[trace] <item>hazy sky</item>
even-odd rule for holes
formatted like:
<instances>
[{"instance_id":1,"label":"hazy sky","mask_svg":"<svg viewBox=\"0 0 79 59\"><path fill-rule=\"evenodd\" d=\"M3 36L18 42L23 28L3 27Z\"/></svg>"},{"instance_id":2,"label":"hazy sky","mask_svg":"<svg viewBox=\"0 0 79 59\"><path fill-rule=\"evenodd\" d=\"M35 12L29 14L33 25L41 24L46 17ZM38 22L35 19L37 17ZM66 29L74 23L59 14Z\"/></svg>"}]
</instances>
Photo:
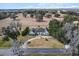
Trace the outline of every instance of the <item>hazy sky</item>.
<instances>
[{"instance_id":1,"label":"hazy sky","mask_svg":"<svg viewBox=\"0 0 79 59\"><path fill-rule=\"evenodd\" d=\"M0 9L23 9L36 8L79 8L79 3L0 3Z\"/></svg>"}]
</instances>

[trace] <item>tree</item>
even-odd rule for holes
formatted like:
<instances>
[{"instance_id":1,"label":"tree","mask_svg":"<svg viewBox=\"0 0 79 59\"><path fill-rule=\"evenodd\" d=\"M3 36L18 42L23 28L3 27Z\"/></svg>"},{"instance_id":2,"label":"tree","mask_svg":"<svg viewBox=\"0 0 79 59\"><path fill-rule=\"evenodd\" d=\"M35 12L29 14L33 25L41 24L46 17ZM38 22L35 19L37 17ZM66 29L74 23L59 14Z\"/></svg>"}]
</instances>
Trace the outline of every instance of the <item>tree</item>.
<instances>
[{"instance_id":1,"label":"tree","mask_svg":"<svg viewBox=\"0 0 79 59\"><path fill-rule=\"evenodd\" d=\"M48 41L47 37L46 39L45 37L45 41Z\"/></svg>"},{"instance_id":2,"label":"tree","mask_svg":"<svg viewBox=\"0 0 79 59\"><path fill-rule=\"evenodd\" d=\"M73 11L67 11L67 14L70 15L77 15L77 12Z\"/></svg>"},{"instance_id":3,"label":"tree","mask_svg":"<svg viewBox=\"0 0 79 59\"><path fill-rule=\"evenodd\" d=\"M55 14L57 13L57 10L54 10L50 11L50 13Z\"/></svg>"},{"instance_id":4,"label":"tree","mask_svg":"<svg viewBox=\"0 0 79 59\"><path fill-rule=\"evenodd\" d=\"M73 21L77 21L79 19L74 16L70 15L66 15L65 17L64 15L64 23L68 22L66 23L72 23Z\"/></svg>"},{"instance_id":5,"label":"tree","mask_svg":"<svg viewBox=\"0 0 79 59\"><path fill-rule=\"evenodd\" d=\"M36 14L36 21L38 22L42 22L43 20L43 15L41 14Z\"/></svg>"},{"instance_id":6,"label":"tree","mask_svg":"<svg viewBox=\"0 0 79 59\"><path fill-rule=\"evenodd\" d=\"M67 48L66 54L67 53L70 55L74 55L78 53L77 50L78 52L78 47L77 47L79 44L79 31L78 26L76 26L72 23L66 23L63 27L65 33L64 37L65 36L69 42L67 42L67 46L68 45L71 47Z\"/></svg>"},{"instance_id":7,"label":"tree","mask_svg":"<svg viewBox=\"0 0 79 59\"><path fill-rule=\"evenodd\" d=\"M2 39L4 40L2 41L9 41L10 40L8 36L4 36Z\"/></svg>"},{"instance_id":8,"label":"tree","mask_svg":"<svg viewBox=\"0 0 79 59\"><path fill-rule=\"evenodd\" d=\"M26 19L27 13L27 12L23 12L23 15Z\"/></svg>"},{"instance_id":9,"label":"tree","mask_svg":"<svg viewBox=\"0 0 79 59\"><path fill-rule=\"evenodd\" d=\"M59 17L61 15L59 14L55 14L55 17Z\"/></svg>"},{"instance_id":10,"label":"tree","mask_svg":"<svg viewBox=\"0 0 79 59\"><path fill-rule=\"evenodd\" d=\"M22 36L24 36L28 34L29 32L29 27L26 27L22 32Z\"/></svg>"},{"instance_id":11,"label":"tree","mask_svg":"<svg viewBox=\"0 0 79 59\"><path fill-rule=\"evenodd\" d=\"M40 14L44 16L47 11L43 10L38 10L37 9L36 14Z\"/></svg>"},{"instance_id":12,"label":"tree","mask_svg":"<svg viewBox=\"0 0 79 59\"><path fill-rule=\"evenodd\" d=\"M60 10L61 15L62 14L66 14L68 12L64 10Z\"/></svg>"},{"instance_id":13,"label":"tree","mask_svg":"<svg viewBox=\"0 0 79 59\"><path fill-rule=\"evenodd\" d=\"M47 13L46 12L45 17L49 18L53 16L52 15L51 13Z\"/></svg>"},{"instance_id":14,"label":"tree","mask_svg":"<svg viewBox=\"0 0 79 59\"><path fill-rule=\"evenodd\" d=\"M3 19L8 17L9 15L9 13L4 12L0 12L0 19Z\"/></svg>"},{"instance_id":15,"label":"tree","mask_svg":"<svg viewBox=\"0 0 79 59\"><path fill-rule=\"evenodd\" d=\"M30 17L33 18L34 16L34 14L30 14Z\"/></svg>"},{"instance_id":16,"label":"tree","mask_svg":"<svg viewBox=\"0 0 79 59\"><path fill-rule=\"evenodd\" d=\"M17 29L13 30L15 29L8 27L6 28L5 28L3 32L5 33L3 34L7 36L4 37L9 37L13 39L17 39L17 35L18 37L20 34L20 33Z\"/></svg>"},{"instance_id":17,"label":"tree","mask_svg":"<svg viewBox=\"0 0 79 59\"><path fill-rule=\"evenodd\" d=\"M64 38L64 33L62 29L62 23L58 21L55 19L53 21L52 19L49 23L49 30L48 30L50 35L56 38L59 38L57 39L62 42L64 41L60 38Z\"/></svg>"}]
</instances>

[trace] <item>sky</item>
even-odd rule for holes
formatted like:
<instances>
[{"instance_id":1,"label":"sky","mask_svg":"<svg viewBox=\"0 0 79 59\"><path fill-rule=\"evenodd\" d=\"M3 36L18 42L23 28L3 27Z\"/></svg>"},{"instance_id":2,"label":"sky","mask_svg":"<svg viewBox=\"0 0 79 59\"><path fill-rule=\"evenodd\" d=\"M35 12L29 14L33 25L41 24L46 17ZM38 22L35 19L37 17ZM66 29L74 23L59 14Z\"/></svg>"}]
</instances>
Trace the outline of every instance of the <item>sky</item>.
<instances>
[{"instance_id":1,"label":"sky","mask_svg":"<svg viewBox=\"0 0 79 59\"><path fill-rule=\"evenodd\" d=\"M38 9L42 9L44 8L48 9L61 8L79 8L79 3L0 3L0 9L36 9L34 8Z\"/></svg>"}]
</instances>

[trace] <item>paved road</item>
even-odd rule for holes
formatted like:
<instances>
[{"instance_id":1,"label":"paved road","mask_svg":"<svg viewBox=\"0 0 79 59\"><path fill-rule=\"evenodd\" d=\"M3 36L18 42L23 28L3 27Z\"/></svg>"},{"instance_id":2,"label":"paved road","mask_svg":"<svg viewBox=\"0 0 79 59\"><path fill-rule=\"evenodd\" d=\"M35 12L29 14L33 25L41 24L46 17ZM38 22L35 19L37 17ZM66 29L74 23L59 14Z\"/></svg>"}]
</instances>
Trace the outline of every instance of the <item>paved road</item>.
<instances>
[{"instance_id":1,"label":"paved road","mask_svg":"<svg viewBox=\"0 0 79 59\"><path fill-rule=\"evenodd\" d=\"M12 56L13 54L11 49L0 49L0 56Z\"/></svg>"},{"instance_id":2,"label":"paved road","mask_svg":"<svg viewBox=\"0 0 79 59\"><path fill-rule=\"evenodd\" d=\"M62 49L58 49L46 48L28 48L27 51L28 49L29 53L36 54L64 54L64 51L66 50Z\"/></svg>"},{"instance_id":3,"label":"paved road","mask_svg":"<svg viewBox=\"0 0 79 59\"><path fill-rule=\"evenodd\" d=\"M28 54L26 55L31 54L64 54L64 51L66 50L62 49L58 49L46 48L28 48L26 49L22 49L24 52L23 56L24 55L25 55ZM11 49L0 49L0 56L13 56L13 54Z\"/></svg>"},{"instance_id":4,"label":"paved road","mask_svg":"<svg viewBox=\"0 0 79 59\"><path fill-rule=\"evenodd\" d=\"M47 38L43 36L39 37L41 36L37 36L37 37L31 39L27 41L20 47L23 52L24 50L24 54L22 55L31 54L64 54L65 49L64 51L64 49L60 49L48 48L28 48L27 42L37 39L43 38ZM13 56L14 55L12 49L12 48L8 49L0 49L0 56ZM50 38L49 36L48 38Z\"/></svg>"}]
</instances>

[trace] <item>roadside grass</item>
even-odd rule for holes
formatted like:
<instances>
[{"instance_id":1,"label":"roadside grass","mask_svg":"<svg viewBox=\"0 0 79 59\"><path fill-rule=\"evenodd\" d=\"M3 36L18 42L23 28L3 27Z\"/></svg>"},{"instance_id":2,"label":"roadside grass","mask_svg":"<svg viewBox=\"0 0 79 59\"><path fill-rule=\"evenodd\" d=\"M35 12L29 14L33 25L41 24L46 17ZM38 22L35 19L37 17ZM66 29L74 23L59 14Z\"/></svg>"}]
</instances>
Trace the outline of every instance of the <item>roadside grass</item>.
<instances>
[{"instance_id":1,"label":"roadside grass","mask_svg":"<svg viewBox=\"0 0 79 59\"><path fill-rule=\"evenodd\" d=\"M56 39L52 38L53 39L46 39L49 41L45 41L47 40L43 38L39 39L36 39L30 42L32 43L28 44L28 47L31 48L64 48L64 44L63 44ZM2 37L0 37L0 48L8 48L12 47L12 39L11 39L8 41L4 41L3 42ZM18 35L18 41L22 43L23 43L28 40L35 37L36 36L28 36L30 35L24 36L20 35L19 37Z\"/></svg>"},{"instance_id":2,"label":"roadside grass","mask_svg":"<svg viewBox=\"0 0 79 59\"><path fill-rule=\"evenodd\" d=\"M3 41L1 36L0 39L0 48L10 48L12 45L12 40L7 41Z\"/></svg>"},{"instance_id":3,"label":"roadside grass","mask_svg":"<svg viewBox=\"0 0 79 59\"><path fill-rule=\"evenodd\" d=\"M8 38L11 40L7 41L3 41L1 35L0 37L0 48L8 48L12 47L13 41L12 43L12 39ZM20 42L24 42L28 40L29 39L33 38L33 36L27 36L29 35L25 36L21 36L21 34L18 38L19 43Z\"/></svg>"}]
</instances>

